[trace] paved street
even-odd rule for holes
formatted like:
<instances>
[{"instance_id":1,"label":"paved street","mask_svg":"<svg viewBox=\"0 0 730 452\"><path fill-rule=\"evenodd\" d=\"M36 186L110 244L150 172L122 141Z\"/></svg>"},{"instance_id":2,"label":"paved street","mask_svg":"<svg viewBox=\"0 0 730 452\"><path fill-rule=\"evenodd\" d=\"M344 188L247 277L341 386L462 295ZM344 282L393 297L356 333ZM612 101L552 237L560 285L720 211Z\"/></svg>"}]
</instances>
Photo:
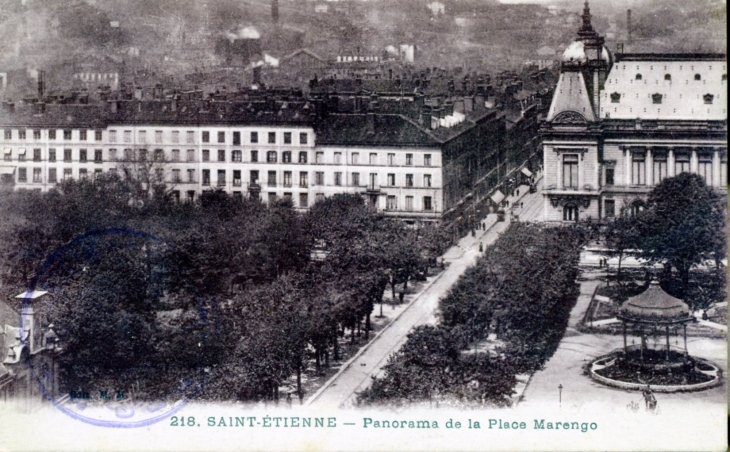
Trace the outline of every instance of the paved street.
<instances>
[{"instance_id":1,"label":"paved street","mask_svg":"<svg viewBox=\"0 0 730 452\"><path fill-rule=\"evenodd\" d=\"M475 237L467 236L444 254L444 259L449 265L441 274L431 278L421 291L413 296L413 300L403 313L349 361L343 365L339 373L332 377L320 390L307 400L306 405L320 408L352 405L356 393L366 388L371 382L371 377L379 374L389 355L398 350L404 342L409 331L419 325L435 323L438 301L451 287L469 266L473 265L479 254L479 243L486 247L494 241L509 225L509 213L505 222L496 223L496 214L490 214L485 221L487 228L477 232ZM524 207L515 209L515 214L520 215L520 220L526 221L539 219L542 212L541 179L538 184L538 192L529 194L527 185L520 187L520 196L508 198L511 207L515 202L522 202Z\"/></svg>"}]
</instances>

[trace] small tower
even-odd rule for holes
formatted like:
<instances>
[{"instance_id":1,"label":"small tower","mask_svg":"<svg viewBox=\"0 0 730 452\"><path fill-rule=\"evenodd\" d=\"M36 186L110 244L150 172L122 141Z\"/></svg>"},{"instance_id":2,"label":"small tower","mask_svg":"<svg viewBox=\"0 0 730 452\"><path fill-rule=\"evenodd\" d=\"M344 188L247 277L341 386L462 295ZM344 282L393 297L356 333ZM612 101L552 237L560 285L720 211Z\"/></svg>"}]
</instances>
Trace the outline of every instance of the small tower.
<instances>
[{"instance_id":1,"label":"small tower","mask_svg":"<svg viewBox=\"0 0 730 452\"><path fill-rule=\"evenodd\" d=\"M595 114L599 116L600 110L600 90L606 79L609 70L611 66L611 56L605 46L605 39L601 36L593 29L591 21L592 17L588 1L586 0L584 4L584 8L582 16L582 25L578 32L578 40L584 42L584 49L587 60L587 69L589 73L586 76L587 88L591 94L591 98Z\"/></svg>"},{"instance_id":2,"label":"small tower","mask_svg":"<svg viewBox=\"0 0 730 452\"><path fill-rule=\"evenodd\" d=\"M47 291L37 291L25 292L18 295L14 298L23 300L20 315L20 325L22 342L27 346L30 353L34 354L45 347L42 327L37 318L34 305L43 297L48 295Z\"/></svg>"}]
</instances>

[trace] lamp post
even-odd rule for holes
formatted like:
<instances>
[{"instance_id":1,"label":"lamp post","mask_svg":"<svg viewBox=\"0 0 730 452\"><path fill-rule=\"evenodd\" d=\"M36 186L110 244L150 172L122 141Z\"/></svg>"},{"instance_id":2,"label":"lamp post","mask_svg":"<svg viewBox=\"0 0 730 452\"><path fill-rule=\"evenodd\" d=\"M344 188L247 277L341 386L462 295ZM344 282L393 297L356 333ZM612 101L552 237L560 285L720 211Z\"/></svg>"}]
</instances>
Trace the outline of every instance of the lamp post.
<instances>
[{"instance_id":1,"label":"lamp post","mask_svg":"<svg viewBox=\"0 0 730 452\"><path fill-rule=\"evenodd\" d=\"M558 388L559 390L559 404L561 407L562 403L562 391L563 387L562 384L559 384Z\"/></svg>"}]
</instances>

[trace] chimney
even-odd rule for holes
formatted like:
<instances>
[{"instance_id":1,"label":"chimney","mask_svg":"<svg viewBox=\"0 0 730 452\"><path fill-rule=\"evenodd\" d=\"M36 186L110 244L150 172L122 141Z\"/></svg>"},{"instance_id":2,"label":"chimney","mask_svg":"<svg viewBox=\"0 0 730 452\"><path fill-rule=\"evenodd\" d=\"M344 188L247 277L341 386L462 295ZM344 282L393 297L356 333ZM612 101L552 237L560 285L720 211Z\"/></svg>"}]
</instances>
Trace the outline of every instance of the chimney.
<instances>
[{"instance_id":1,"label":"chimney","mask_svg":"<svg viewBox=\"0 0 730 452\"><path fill-rule=\"evenodd\" d=\"M454 101L453 110L461 113L465 113L466 112L464 99L463 98L459 98Z\"/></svg>"},{"instance_id":2,"label":"chimney","mask_svg":"<svg viewBox=\"0 0 730 452\"><path fill-rule=\"evenodd\" d=\"M449 100L444 103L443 112L443 116L441 117L451 116L453 115L454 107L454 103L450 100Z\"/></svg>"},{"instance_id":3,"label":"chimney","mask_svg":"<svg viewBox=\"0 0 730 452\"><path fill-rule=\"evenodd\" d=\"M45 80L45 71L40 70L39 72L38 70L38 100L39 102L43 102L44 96Z\"/></svg>"},{"instance_id":4,"label":"chimney","mask_svg":"<svg viewBox=\"0 0 730 452\"><path fill-rule=\"evenodd\" d=\"M367 113L367 133L370 134L374 134L375 132L376 120L376 116L374 112L371 111Z\"/></svg>"},{"instance_id":5,"label":"chimney","mask_svg":"<svg viewBox=\"0 0 730 452\"><path fill-rule=\"evenodd\" d=\"M35 113L38 114L44 114L45 112L46 106L45 102L41 101L40 101L35 104Z\"/></svg>"},{"instance_id":6,"label":"chimney","mask_svg":"<svg viewBox=\"0 0 730 452\"><path fill-rule=\"evenodd\" d=\"M279 11L278 0L271 0L271 9L272 19L275 24L279 21Z\"/></svg>"},{"instance_id":7,"label":"chimney","mask_svg":"<svg viewBox=\"0 0 730 452\"><path fill-rule=\"evenodd\" d=\"M253 84L257 85L261 85L261 66L257 66L253 68Z\"/></svg>"},{"instance_id":8,"label":"chimney","mask_svg":"<svg viewBox=\"0 0 730 452\"><path fill-rule=\"evenodd\" d=\"M134 95L135 99L140 100L142 100L143 94L143 92L142 87L135 87Z\"/></svg>"},{"instance_id":9,"label":"chimney","mask_svg":"<svg viewBox=\"0 0 730 452\"><path fill-rule=\"evenodd\" d=\"M464 106L464 111L467 112L472 112L474 108L474 102L472 97L471 96L467 96L463 98Z\"/></svg>"},{"instance_id":10,"label":"chimney","mask_svg":"<svg viewBox=\"0 0 730 452\"><path fill-rule=\"evenodd\" d=\"M485 96L480 93L475 96L474 97L474 106L477 108L483 108L485 105Z\"/></svg>"},{"instance_id":11,"label":"chimney","mask_svg":"<svg viewBox=\"0 0 730 452\"><path fill-rule=\"evenodd\" d=\"M431 128L431 121L432 123L431 116L431 108L428 106L422 106L421 111L421 118L420 116L421 121L420 121L423 126L429 129Z\"/></svg>"},{"instance_id":12,"label":"chimney","mask_svg":"<svg viewBox=\"0 0 730 452\"><path fill-rule=\"evenodd\" d=\"M172 112L176 112L177 110L177 95L176 95L172 97L171 104L171 110Z\"/></svg>"},{"instance_id":13,"label":"chimney","mask_svg":"<svg viewBox=\"0 0 730 452\"><path fill-rule=\"evenodd\" d=\"M627 9L627 44L631 44L632 38L632 28L631 13L631 9Z\"/></svg>"},{"instance_id":14,"label":"chimney","mask_svg":"<svg viewBox=\"0 0 730 452\"><path fill-rule=\"evenodd\" d=\"M441 108L439 107L433 107L432 110L431 120L431 124L430 128L433 129L437 129L440 125L440 119L442 118L443 112Z\"/></svg>"}]
</instances>

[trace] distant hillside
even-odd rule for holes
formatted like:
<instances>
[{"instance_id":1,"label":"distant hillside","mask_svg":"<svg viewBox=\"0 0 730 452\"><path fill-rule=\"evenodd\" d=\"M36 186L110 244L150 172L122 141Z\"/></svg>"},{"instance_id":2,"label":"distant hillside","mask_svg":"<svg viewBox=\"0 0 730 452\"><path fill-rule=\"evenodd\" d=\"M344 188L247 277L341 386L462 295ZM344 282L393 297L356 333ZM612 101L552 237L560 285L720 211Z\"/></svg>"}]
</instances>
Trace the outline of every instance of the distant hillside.
<instances>
[{"instance_id":1,"label":"distant hillside","mask_svg":"<svg viewBox=\"0 0 730 452\"><path fill-rule=\"evenodd\" d=\"M571 41L580 25L581 2L556 0L550 10L547 3L506 5L493 0L436 0L444 5L444 14L436 13L427 6L435 0L391 0L319 2L308 0L279 0L280 18L276 25L272 20L270 0L43 0L0 0L0 71L49 68L89 57L110 57L123 63L129 75L138 71L176 76L219 66L223 61L215 51L217 42L244 27L253 27L259 33L263 52L279 58L301 47L306 47L325 58L335 58L338 54L358 52L380 55L388 45L417 44L416 67L462 67L490 71L520 68L526 60L534 59L537 48L548 46L559 51ZM616 43L626 41L626 9L631 8L633 15L633 42L626 50L643 51L726 51L726 4L721 0L596 0L591 3L594 26L599 32L610 35L608 43L613 50ZM326 7L315 10L316 3Z\"/></svg>"}]
</instances>

